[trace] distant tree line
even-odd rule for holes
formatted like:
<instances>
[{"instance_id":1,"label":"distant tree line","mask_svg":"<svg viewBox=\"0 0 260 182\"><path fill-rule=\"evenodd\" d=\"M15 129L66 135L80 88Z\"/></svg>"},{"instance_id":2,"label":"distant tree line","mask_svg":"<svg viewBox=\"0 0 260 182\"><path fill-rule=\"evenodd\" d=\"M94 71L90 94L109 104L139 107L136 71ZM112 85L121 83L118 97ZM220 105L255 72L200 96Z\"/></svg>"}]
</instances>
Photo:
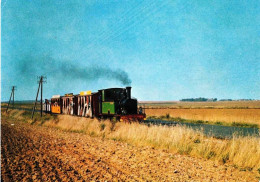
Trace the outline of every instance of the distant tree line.
<instances>
[{"instance_id":1,"label":"distant tree line","mask_svg":"<svg viewBox=\"0 0 260 182\"><path fill-rule=\"evenodd\" d=\"M231 99L221 99L218 101L234 101Z\"/></svg>"},{"instance_id":2,"label":"distant tree line","mask_svg":"<svg viewBox=\"0 0 260 182\"><path fill-rule=\"evenodd\" d=\"M221 99L218 101L255 101L255 99L234 99L236 100L230 99Z\"/></svg>"},{"instance_id":3,"label":"distant tree line","mask_svg":"<svg viewBox=\"0 0 260 182\"><path fill-rule=\"evenodd\" d=\"M179 101L190 102L213 102L217 101L217 98L204 98L200 97L198 98L192 98L182 99Z\"/></svg>"}]
</instances>

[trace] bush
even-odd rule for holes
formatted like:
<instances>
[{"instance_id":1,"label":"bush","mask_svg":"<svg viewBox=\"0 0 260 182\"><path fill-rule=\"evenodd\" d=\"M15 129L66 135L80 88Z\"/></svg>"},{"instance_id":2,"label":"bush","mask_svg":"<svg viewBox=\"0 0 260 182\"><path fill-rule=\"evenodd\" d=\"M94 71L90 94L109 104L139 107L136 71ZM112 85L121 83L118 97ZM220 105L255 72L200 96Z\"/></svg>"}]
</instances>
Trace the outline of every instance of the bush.
<instances>
[{"instance_id":1,"label":"bush","mask_svg":"<svg viewBox=\"0 0 260 182\"><path fill-rule=\"evenodd\" d=\"M101 123L100 126L100 130L103 131L104 130L106 126L105 123Z\"/></svg>"}]
</instances>

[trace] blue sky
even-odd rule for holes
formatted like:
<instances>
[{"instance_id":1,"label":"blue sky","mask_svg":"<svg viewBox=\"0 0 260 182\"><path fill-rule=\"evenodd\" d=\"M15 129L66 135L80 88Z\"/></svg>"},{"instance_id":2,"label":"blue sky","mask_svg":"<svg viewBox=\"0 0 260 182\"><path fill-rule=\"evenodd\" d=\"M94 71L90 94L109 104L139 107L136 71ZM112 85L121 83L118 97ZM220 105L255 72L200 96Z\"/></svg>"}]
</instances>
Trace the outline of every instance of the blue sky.
<instances>
[{"instance_id":1,"label":"blue sky","mask_svg":"<svg viewBox=\"0 0 260 182\"><path fill-rule=\"evenodd\" d=\"M9 100L11 85L17 85L16 100L35 99L37 87L37 76L42 74L47 76L47 82L44 86L44 97L49 98L53 95L58 94L62 95L69 92L78 93L83 90L96 90L104 88L126 86L112 75L107 76L98 72L96 77L92 70L98 68L109 70L113 73L119 72L131 79L132 95L141 100L178 100L184 98L199 97L239 99L243 98L260 99L260 4L258 0L244 1L235 0L231 1L220 0L212 1L188 1L172 0L166 1L148 0L144 1L132 0L117 1L97 0L68 0L64 1L56 0L2 0L1 19L1 94L2 100ZM82 74L77 74L76 66L81 69ZM63 75L60 70L68 67Z\"/></svg>"}]
</instances>

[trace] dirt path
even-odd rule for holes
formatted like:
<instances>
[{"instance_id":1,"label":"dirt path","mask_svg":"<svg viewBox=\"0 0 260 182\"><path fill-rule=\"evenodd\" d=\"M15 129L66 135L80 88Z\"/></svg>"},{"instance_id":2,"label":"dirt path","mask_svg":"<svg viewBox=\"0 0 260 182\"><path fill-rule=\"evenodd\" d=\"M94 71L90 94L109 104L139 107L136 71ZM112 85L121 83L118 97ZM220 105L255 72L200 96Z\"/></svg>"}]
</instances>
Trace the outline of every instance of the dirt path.
<instances>
[{"instance_id":1,"label":"dirt path","mask_svg":"<svg viewBox=\"0 0 260 182\"><path fill-rule=\"evenodd\" d=\"M1 176L4 181L100 181L194 181L258 181L256 177L259 176L256 172L240 171L232 167L221 165L217 165L213 162L181 155L171 154L166 151L162 151L146 147L138 147L127 145L126 143L92 137L85 135L76 133L66 132L53 128L36 126L23 123L2 120L2 143L1 147L2 151L2 161Z\"/></svg>"}]
</instances>

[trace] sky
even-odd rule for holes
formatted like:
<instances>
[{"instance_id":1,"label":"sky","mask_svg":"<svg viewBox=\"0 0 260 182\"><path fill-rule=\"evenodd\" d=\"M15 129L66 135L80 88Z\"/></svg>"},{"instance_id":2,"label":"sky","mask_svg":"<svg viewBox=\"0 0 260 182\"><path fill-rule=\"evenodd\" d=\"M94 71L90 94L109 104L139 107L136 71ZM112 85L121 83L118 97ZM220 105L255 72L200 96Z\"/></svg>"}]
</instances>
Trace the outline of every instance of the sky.
<instances>
[{"instance_id":1,"label":"sky","mask_svg":"<svg viewBox=\"0 0 260 182\"><path fill-rule=\"evenodd\" d=\"M179 100L185 98L193 98L200 97L224 99L260 99L260 4L259 0L246 1L242 0L214 0L210 1L196 0L187 1L177 0L141 0L65 0L2 0L1 5L1 101L9 100L12 85L18 86L15 95L15 100L35 100L38 85L37 76L43 75L47 77L47 81L43 86L43 98L49 98L53 95L71 93L77 94L81 91L86 90L96 91L104 88L132 86L132 95L140 100L153 101Z\"/></svg>"}]
</instances>

